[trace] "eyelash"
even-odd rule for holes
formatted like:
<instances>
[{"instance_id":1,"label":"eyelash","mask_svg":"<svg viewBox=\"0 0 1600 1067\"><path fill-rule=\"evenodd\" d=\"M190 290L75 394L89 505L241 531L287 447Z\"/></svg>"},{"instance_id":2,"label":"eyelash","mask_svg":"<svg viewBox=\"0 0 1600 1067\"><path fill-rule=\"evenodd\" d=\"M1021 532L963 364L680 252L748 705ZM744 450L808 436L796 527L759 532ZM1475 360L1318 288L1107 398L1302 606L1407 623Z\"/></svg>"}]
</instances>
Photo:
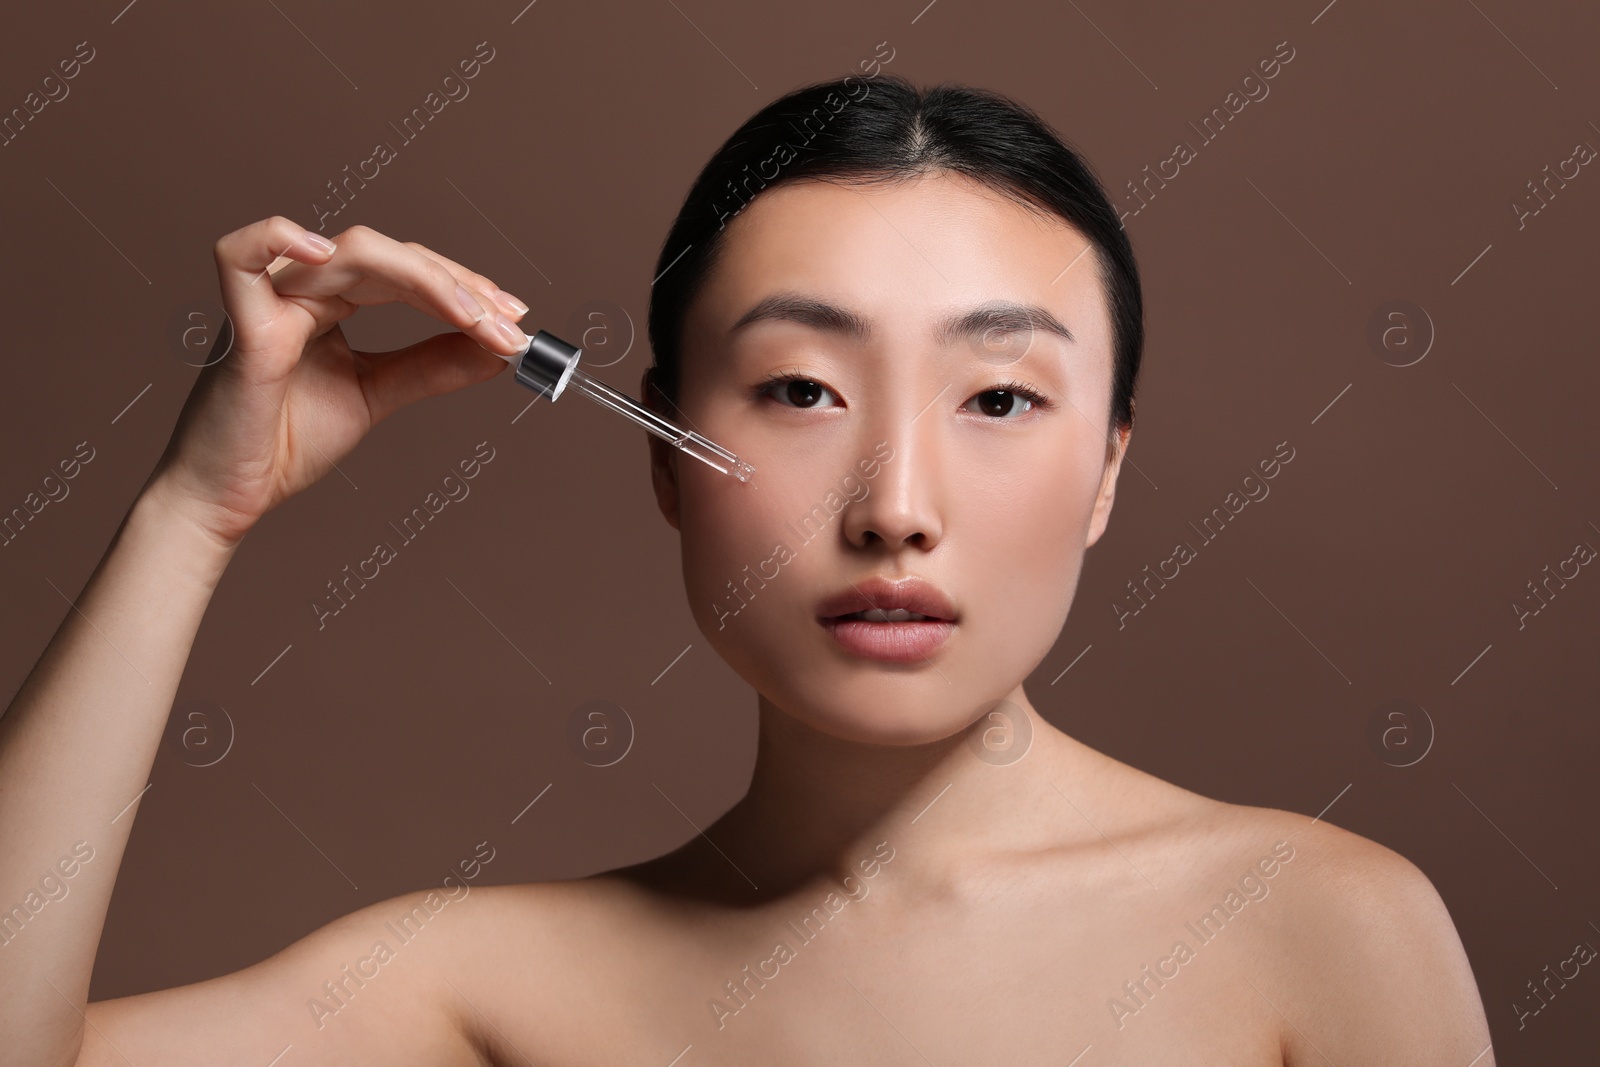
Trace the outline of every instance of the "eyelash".
<instances>
[{"instance_id":1,"label":"eyelash","mask_svg":"<svg viewBox=\"0 0 1600 1067\"><path fill-rule=\"evenodd\" d=\"M1026 383L1016 380L1008 380L981 391L975 396L990 392L1008 392L1030 402L1033 410L1047 410L1053 408L1054 402L1046 395ZM799 368L770 372L751 391L752 400L769 394L775 387L794 381L804 381L822 385L822 383L806 375ZM1007 417L999 417L989 421L1007 421Z\"/></svg>"}]
</instances>

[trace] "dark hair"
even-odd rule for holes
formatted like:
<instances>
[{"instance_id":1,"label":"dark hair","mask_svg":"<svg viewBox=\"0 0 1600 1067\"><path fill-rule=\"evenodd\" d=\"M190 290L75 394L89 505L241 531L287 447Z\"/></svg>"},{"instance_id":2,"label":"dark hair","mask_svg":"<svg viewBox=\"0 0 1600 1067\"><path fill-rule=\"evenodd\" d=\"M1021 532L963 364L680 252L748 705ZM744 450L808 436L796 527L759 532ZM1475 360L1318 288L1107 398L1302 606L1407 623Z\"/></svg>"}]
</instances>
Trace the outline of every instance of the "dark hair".
<instances>
[{"instance_id":1,"label":"dark hair","mask_svg":"<svg viewBox=\"0 0 1600 1067\"><path fill-rule=\"evenodd\" d=\"M894 182L938 171L954 172L976 180L1020 203L1067 220L1090 241L1113 329L1114 358L1109 433L1132 426L1135 387L1143 346L1142 297L1137 266L1124 228L1087 163L1034 111L995 92L947 82L922 91L901 76L882 74L872 78L850 77L804 86L767 105L738 127L701 170L663 244L649 306L648 329L656 363L650 368L650 384L675 405L679 380L681 335L685 312L717 262L728 221L766 188L803 178L860 182Z\"/></svg>"}]
</instances>

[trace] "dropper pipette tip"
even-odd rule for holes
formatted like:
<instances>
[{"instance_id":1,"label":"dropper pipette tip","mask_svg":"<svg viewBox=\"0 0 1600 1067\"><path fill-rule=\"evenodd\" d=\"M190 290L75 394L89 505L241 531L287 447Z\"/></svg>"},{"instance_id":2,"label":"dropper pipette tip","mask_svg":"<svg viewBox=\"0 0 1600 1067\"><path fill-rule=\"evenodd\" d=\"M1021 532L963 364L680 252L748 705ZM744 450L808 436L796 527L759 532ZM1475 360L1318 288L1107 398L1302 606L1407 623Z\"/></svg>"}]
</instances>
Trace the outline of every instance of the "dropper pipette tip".
<instances>
[{"instance_id":1,"label":"dropper pipette tip","mask_svg":"<svg viewBox=\"0 0 1600 1067\"><path fill-rule=\"evenodd\" d=\"M687 454L750 485L755 471L753 466L696 434L686 432L632 398L583 373L576 366L581 350L541 330L535 337L523 335L525 342L515 355L497 355L515 368L518 381L544 395L558 396L568 382L594 402L631 420L664 439ZM691 437L697 444L690 447Z\"/></svg>"}]
</instances>

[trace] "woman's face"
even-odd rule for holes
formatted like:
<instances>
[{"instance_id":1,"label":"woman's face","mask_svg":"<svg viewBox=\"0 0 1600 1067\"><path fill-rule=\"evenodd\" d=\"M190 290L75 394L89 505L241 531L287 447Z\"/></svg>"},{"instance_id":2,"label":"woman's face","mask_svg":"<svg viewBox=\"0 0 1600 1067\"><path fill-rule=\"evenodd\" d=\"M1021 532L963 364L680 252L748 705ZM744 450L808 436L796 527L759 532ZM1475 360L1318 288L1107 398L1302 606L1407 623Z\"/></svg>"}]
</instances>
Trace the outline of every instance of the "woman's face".
<instances>
[{"instance_id":1,"label":"woman's face","mask_svg":"<svg viewBox=\"0 0 1600 1067\"><path fill-rule=\"evenodd\" d=\"M721 260L685 316L678 410L669 414L755 466L754 480L743 484L652 439L653 479L662 512L680 532L685 586L697 624L719 654L773 704L817 730L848 740L884 744L924 744L963 730L1017 688L1053 646L1069 610L1086 547L1099 538L1108 517L1120 456L1106 464L1113 338L1093 253L1080 233L1059 218L1041 216L968 179L942 173L884 187L806 181L770 188L729 221ZM840 628L915 642L946 633L934 648L902 648L900 661L862 653L822 620L829 599L861 590L881 604L868 579L919 577L942 592L954 623L862 622ZM773 296L793 299L747 322L740 319ZM1003 304L1016 306L1007 314L964 315ZM1041 309L1032 326L1017 308Z\"/></svg>"}]
</instances>

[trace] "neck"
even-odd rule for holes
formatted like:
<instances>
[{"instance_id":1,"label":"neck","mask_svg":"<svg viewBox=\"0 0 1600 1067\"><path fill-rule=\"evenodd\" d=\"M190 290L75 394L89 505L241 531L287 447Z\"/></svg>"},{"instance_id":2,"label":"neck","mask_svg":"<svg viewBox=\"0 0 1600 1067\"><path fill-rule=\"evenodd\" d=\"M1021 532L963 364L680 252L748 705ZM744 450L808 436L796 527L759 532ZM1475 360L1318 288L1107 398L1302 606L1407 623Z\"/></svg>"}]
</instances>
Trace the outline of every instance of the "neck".
<instances>
[{"instance_id":1,"label":"neck","mask_svg":"<svg viewBox=\"0 0 1600 1067\"><path fill-rule=\"evenodd\" d=\"M748 860L747 872L765 891L780 891L817 877L842 878L885 841L896 852L895 868L920 881L945 881L993 852L1042 847L1063 840L1078 821L1056 786L1071 792L1072 768L1083 765L1087 748L1041 719L1019 685L1007 698L1004 716L994 713L951 737L924 744L903 746L852 742L819 732L760 696L758 751L747 795L717 823L712 835L727 854Z\"/></svg>"}]
</instances>

